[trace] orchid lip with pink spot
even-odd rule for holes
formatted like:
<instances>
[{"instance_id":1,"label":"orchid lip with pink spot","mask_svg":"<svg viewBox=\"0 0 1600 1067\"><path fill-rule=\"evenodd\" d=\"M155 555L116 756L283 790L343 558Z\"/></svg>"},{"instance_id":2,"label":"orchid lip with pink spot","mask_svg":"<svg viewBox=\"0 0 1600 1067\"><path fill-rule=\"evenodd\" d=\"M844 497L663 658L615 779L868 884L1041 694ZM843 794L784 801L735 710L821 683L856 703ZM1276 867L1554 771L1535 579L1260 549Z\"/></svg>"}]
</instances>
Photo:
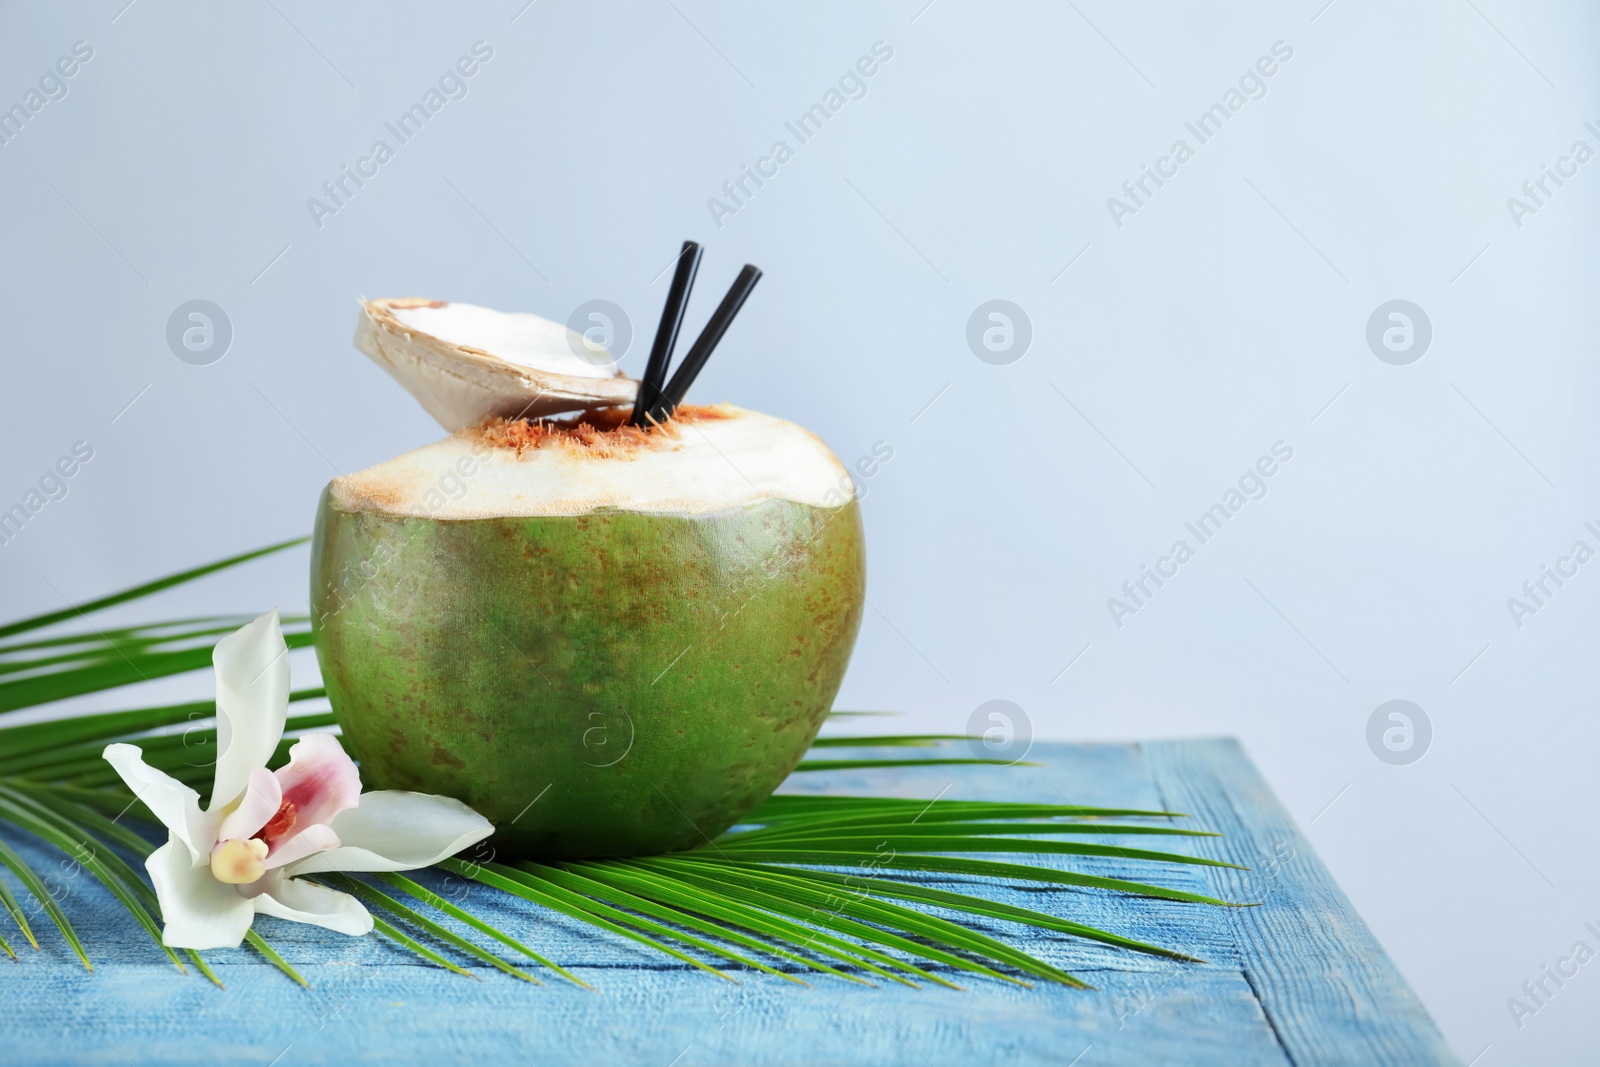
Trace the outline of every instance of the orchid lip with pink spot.
<instances>
[{"instance_id":1,"label":"orchid lip with pink spot","mask_svg":"<svg viewBox=\"0 0 1600 1067\"><path fill-rule=\"evenodd\" d=\"M273 772L265 766L282 739L289 697L288 651L274 610L220 641L212 654L217 680L218 756L212 797L203 811L196 791L144 762L140 748L121 743L108 746L103 754L133 792L169 830L169 841L146 859L164 920L163 942L170 947L201 949L239 946L258 913L313 924L351 935L363 935L373 928L372 917L355 897L298 877L313 873L399 871L429 866L492 834L492 824L461 802L447 797L399 791L362 792L358 768L332 733L302 735L290 749L289 763Z\"/></svg>"}]
</instances>

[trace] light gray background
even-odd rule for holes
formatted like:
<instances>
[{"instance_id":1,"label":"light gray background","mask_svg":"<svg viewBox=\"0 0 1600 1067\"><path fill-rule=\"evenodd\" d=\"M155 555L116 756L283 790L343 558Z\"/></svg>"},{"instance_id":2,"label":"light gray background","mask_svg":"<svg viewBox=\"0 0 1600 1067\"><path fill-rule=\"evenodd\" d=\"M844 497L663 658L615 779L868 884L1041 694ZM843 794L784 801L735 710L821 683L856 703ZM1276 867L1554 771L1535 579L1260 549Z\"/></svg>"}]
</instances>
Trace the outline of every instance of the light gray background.
<instances>
[{"instance_id":1,"label":"light gray background","mask_svg":"<svg viewBox=\"0 0 1600 1067\"><path fill-rule=\"evenodd\" d=\"M0 506L10 506L79 438L96 456L0 555L8 618L307 531L321 485L441 435L417 404L349 345L359 295L428 295L564 317L594 297L628 308L638 337L622 366L639 373L679 241L707 244L691 329L745 260L767 275L692 395L774 412L816 430L848 464L886 441L894 458L865 484L871 605L839 706L905 710L904 727L962 730L981 701L1004 697L1025 708L1037 736L1067 739L1239 734L1463 1056L1484 1065L1593 1062L1600 963L1589 963L1518 1030L1505 1002L1600 922L1594 698L1600 562L1591 562L1519 629L1505 602L1600 520L1594 484L1596 160L1517 227L1505 202L1600 120L1593 8L1492 0L1196 5L930 3L761 5L672 2L317 5L300 0L219 4L111 1L0 7L0 103L9 105L79 39L95 56L0 154L5 382ZM1295 457L1138 615L1115 627L1105 603L1279 439ZM495 52L454 101L319 230L305 202L371 145L477 39ZM1114 226L1105 201L1158 156L1279 39L1294 57L1138 214ZM879 39L894 58L735 215L715 226L705 201L758 156ZM168 611L304 609L304 551L165 600ZM227 309L235 340L215 366L181 364L163 340L170 311L196 297ZM968 314L995 297L1024 307L1035 337L1019 363L989 366L966 347ZM1390 767L1367 748L1367 717L1395 697L1424 707L1435 735L1421 762ZM1426 309L1435 339L1419 363L1387 365L1364 342L1372 309L1400 297Z\"/></svg>"}]
</instances>

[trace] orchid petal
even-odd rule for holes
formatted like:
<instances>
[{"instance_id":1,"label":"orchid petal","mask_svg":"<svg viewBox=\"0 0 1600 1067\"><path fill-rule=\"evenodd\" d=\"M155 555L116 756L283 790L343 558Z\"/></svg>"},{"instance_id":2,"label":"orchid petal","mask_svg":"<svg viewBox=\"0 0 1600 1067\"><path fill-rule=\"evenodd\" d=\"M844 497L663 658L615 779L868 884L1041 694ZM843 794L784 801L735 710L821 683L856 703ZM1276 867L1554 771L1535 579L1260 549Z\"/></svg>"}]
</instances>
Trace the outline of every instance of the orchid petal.
<instances>
[{"instance_id":1,"label":"orchid petal","mask_svg":"<svg viewBox=\"0 0 1600 1067\"><path fill-rule=\"evenodd\" d=\"M293 878L281 878L267 891L246 902L261 914L319 926L352 936L368 934L373 928L373 919L362 903L348 894L306 881Z\"/></svg>"},{"instance_id":2,"label":"orchid petal","mask_svg":"<svg viewBox=\"0 0 1600 1067\"><path fill-rule=\"evenodd\" d=\"M358 769L343 749L337 737L328 733L313 733L301 737L290 750L288 764L275 772L282 789L282 800L294 805L296 827L318 824L330 824L339 812L356 807L360 801L361 785Z\"/></svg>"},{"instance_id":3,"label":"orchid petal","mask_svg":"<svg viewBox=\"0 0 1600 1067\"><path fill-rule=\"evenodd\" d=\"M208 865L196 867L191 864L182 843L174 832L167 843L147 857L146 866L155 888L164 924L162 943L173 948L206 949L238 947L252 924L255 908L235 887L217 880Z\"/></svg>"},{"instance_id":4,"label":"orchid petal","mask_svg":"<svg viewBox=\"0 0 1600 1067\"><path fill-rule=\"evenodd\" d=\"M215 841L215 820L200 811L197 791L143 762L141 749L131 744L117 743L106 746L103 756L134 794L169 831L173 840L186 847L191 867L208 864L211 849Z\"/></svg>"},{"instance_id":5,"label":"orchid petal","mask_svg":"<svg viewBox=\"0 0 1600 1067\"><path fill-rule=\"evenodd\" d=\"M261 616L218 642L213 652L216 686L218 752L214 785L208 811L217 812L244 794L252 769L265 767L281 739L287 712L290 678L287 649L275 610Z\"/></svg>"},{"instance_id":6,"label":"orchid petal","mask_svg":"<svg viewBox=\"0 0 1600 1067\"><path fill-rule=\"evenodd\" d=\"M314 824L303 828L277 845L268 857L265 866L269 870L302 860L312 855L339 847L341 840L331 828L324 824Z\"/></svg>"},{"instance_id":7,"label":"orchid petal","mask_svg":"<svg viewBox=\"0 0 1600 1067\"><path fill-rule=\"evenodd\" d=\"M342 842L341 847L313 855L287 869L291 875L331 871L399 871L429 866L492 834L492 824L468 806L453 798L403 791L381 791L364 794L358 807L344 811L333 820L332 828Z\"/></svg>"},{"instance_id":8,"label":"orchid petal","mask_svg":"<svg viewBox=\"0 0 1600 1067\"><path fill-rule=\"evenodd\" d=\"M257 834L279 810L282 802L282 791L278 778L262 766L250 770L245 792L235 809L224 816L216 835L218 840L247 839Z\"/></svg>"}]
</instances>

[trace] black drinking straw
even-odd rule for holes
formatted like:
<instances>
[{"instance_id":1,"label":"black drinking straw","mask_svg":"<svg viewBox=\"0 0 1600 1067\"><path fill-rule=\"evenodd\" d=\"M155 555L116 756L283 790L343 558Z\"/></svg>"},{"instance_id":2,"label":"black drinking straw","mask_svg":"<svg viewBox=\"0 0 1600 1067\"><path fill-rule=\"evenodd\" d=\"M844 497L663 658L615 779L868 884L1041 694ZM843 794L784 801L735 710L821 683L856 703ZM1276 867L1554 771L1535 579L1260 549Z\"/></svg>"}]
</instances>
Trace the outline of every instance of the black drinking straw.
<instances>
[{"instance_id":1,"label":"black drinking straw","mask_svg":"<svg viewBox=\"0 0 1600 1067\"><path fill-rule=\"evenodd\" d=\"M747 263L743 268L685 357L657 402L648 412L648 418L661 423L670 417L705 364L762 275L761 270Z\"/></svg>"},{"instance_id":2,"label":"black drinking straw","mask_svg":"<svg viewBox=\"0 0 1600 1067\"><path fill-rule=\"evenodd\" d=\"M641 383L629 424L635 426L646 426L645 414L659 403L667 372L702 254L702 248L694 241L684 241Z\"/></svg>"}]
</instances>

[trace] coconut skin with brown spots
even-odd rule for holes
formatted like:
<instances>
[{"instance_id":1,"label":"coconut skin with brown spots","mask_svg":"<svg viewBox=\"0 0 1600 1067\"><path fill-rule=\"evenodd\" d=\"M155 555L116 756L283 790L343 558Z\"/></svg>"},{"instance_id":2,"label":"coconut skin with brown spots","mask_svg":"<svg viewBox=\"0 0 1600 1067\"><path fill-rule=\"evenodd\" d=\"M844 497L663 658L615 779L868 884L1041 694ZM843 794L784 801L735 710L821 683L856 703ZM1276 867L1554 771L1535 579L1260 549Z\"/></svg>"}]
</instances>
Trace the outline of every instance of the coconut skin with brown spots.
<instances>
[{"instance_id":1,"label":"coconut skin with brown spots","mask_svg":"<svg viewBox=\"0 0 1600 1067\"><path fill-rule=\"evenodd\" d=\"M413 790L457 796L495 823L497 854L561 859L642 855L704 846L777 788L805 754L833 703L860 626L865 578L864 536L857 502L825 507L774 498L713 514L679 515L605 509L587 514L445 520L340 510L325 492L316 518L311 587L315 646L329 698L367 789Z\"/></svg>"}]
</instances>

